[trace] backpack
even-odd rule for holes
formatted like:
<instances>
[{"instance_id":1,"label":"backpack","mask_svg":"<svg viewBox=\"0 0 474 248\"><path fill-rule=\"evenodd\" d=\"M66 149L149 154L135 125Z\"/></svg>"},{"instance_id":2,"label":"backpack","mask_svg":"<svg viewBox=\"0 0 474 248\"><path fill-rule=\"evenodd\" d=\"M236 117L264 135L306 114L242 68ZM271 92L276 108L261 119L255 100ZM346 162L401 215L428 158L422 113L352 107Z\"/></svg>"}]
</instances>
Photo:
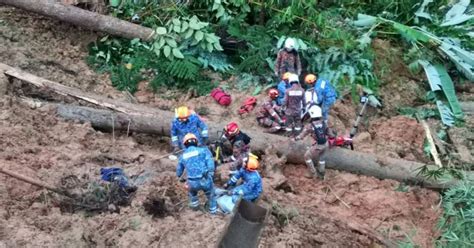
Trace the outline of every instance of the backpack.
<instances>
[{"instance_id":1,"label":"backpack","mask_svg":"<svg viewBox=\"0 0 474 248\"><path fill-rule=\"evenodd\" d=\"M211 92L211 97L213 97L216 101L219 104L223 106L227 106L231 104L231 96L223 91L220 87L213 89Z\"/></svg>"},{"instance_id":2,"label":"backpack","mask_svg":"<svg viewBox=\"0 0 474 248\"><path fill-rule=\"evenodd\" d=\"M240 108L238 112L240 116L241 115L247 113L248 113L253 110L257 103L257 99L254 97L248 97L244 102Z\"/></svg>"},{"instance_id":3,"label":"backpack","mask_svg":"<svg viewBox=\"0 0 474 248\"><path fill-rule=\"evenodd\" d=\"M325 123L323 121L323 123L315 125L312 123L311 123L314 134L315 135L317 144L322 145L326 144L327 140L327 136L326 134L327 128Z\"/></svg>"}]
</instances>

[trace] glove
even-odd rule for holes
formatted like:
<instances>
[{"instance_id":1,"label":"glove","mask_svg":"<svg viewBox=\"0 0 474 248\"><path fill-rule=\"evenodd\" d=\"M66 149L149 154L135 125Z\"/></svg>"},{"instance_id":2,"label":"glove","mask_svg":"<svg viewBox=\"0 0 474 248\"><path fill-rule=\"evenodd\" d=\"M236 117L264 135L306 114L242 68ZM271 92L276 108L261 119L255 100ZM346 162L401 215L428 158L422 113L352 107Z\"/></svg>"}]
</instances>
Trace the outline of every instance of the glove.
<instances>
[{"instance_id":1,"label":"glove","mask_svg":"<svg viewBox=\"0 0 474 248\"><path fill-rule=\"evenodd\" d=\"M229 186L226 182L223 186L224 189L228 189L229 187Z\"/></svg>"}]
</instances>

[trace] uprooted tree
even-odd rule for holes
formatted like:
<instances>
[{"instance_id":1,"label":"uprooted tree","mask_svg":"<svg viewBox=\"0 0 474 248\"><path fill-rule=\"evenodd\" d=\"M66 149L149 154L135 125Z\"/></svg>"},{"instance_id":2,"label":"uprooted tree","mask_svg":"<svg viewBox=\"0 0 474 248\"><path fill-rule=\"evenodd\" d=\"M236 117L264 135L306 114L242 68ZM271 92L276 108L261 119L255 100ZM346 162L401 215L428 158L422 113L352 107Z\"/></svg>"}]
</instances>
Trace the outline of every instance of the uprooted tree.
<instances>
[{"instance_id":1,"label":"uprooted tree","mask_svg":"<svg viewBox=\"0 0 474 248\"><path fill-rule=\"evenodd\" d=\"M0 71L4 71L7 76L16 78L41 89L61 95L76 98L106 109L97 109L89 107L56 104L58 116L71 120L78 120L91 123L93 127L109 130L125 130L163 135L170 135L170 122L174 117L173 113L152 108L145 106L127 103L88 93L41 78L16 68L0 63ZM437 167L415 162L390 158L353 151L347 149L333 148L326 155L326 160L329 168L385 179L391 179L411 183L419 184L426 187L438 189L448 187L454 184L456 180L441 182L427 179L418 174L418 170L423 167L434 168ZM304 142L295 142L285 137L264 133L260 130L250 129L245 131L253 138L252 149L263 152L271 144L279 144L274 146L275 151L281 156L285 156L289 163L304 163L303 156L309 144ZM222 124L208 121L211 141L219 138L216 131L222 129Z\"/></svg>"}]
</instances>

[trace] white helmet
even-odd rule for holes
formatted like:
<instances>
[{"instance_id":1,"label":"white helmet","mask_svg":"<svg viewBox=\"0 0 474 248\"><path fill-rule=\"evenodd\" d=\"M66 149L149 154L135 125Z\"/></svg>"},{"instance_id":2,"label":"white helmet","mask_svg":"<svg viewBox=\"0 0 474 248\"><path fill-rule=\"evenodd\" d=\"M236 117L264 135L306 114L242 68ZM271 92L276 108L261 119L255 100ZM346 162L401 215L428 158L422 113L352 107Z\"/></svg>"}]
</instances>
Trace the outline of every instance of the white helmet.
<instances>
[{"instance_id":1,"label":"white helmet","mask_svg":"<svg viewBox=\"0 0 474 248\"><path fill-rule=\"evenodd\" d=\"M290 83L294 82L299 83L299 79L298 75L294 74L291 74L288 79L289 84Z\"/></svg>"},{"instance_id":2,"label":"white helmet","mask_svg":"<svg viewBox=\"0 0 474 248\"><path fill-rule=\"evenodd\" d=\"M308 112L311 118L321 118L322 116L322 111L320 107L316 105L311 106L308 110Z\"/></svg>"},{"instance_id":3,"label":"white helmet","mask_svg":"<svg viewBox=\"0 0 474 248\"><path fill-rule=\"evenodd\" d=\"M289 50L291 50L295 49L295 40L292 38L287 38L285 42L284 47L285 48Z\"/></svg>"}]
</instances>

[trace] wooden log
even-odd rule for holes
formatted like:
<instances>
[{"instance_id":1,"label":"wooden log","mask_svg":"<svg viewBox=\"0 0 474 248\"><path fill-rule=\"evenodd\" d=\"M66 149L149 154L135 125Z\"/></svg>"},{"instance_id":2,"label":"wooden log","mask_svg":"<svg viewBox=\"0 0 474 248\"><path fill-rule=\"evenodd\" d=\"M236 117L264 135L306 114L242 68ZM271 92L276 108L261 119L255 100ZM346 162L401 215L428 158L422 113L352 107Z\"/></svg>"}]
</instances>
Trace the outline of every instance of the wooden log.
<instances>
[{"instance_id":1,"label":"wooden log","mask_svg":"<svg viewBox=\"0 0 474 248\"><path fill-rule=\"evenodd\" d=\"M170 123L174 117L173 113L156 109L150 107L118 101L82 91L40 78L19 69L10 67L0 63L0 70L4 70L6 75L17 78L40 88L46 88L59 94L74 97L94 104L100 107L112 109L118 112L108 110L68 105L60 105L57 110L58 115L66 119L90 122L94 127L105 129L125 130L170 136ZM326 160L328 168L336 169L383 179L390 179L413 184L419 184L426 187L439 189L451 186L458 182L454 180L439 182L430 180L418 175L418 170L426 164L359 152L338 148L332 148L326 154ZM304 154L310 142L294 142L286 137L265 133L261 129L252 128L243 130L252 137L251 150L264 151L269 145L274 144L275 150L278 155L285 156L289 163L304 163ZM222 130L223 123L208 122L210 140L218 139L217 131ZM431 169L437 169L437 166L427 165ZM474 178L469 172L468 178Z\"/></svg>"},{"instance_id":2,"label":"wooden log","mask_svg":"<svg viewBox=\"0 0 474 248\"><path fill-rule=\"evenodd\" d=\"M412 184L418 184L425 187L437 189L446 188L451 186L457 181L453 180L443 183L427 179L421 176L417 175L417 170L425 165L421 163L391 158L339 148L332 148L326 154L327 167L330 168L375 177L381 179L391 179ZM57 109L58 116L70 120L79 120L85 122L90 122L94 127L109 130L127 130L169 136L170 132L170 125L172 114L166 113L155 116L147 116L129 115L108 110L101 110L88 107L84 107L68 105L59 105ZM304 163L303 155L306 150L308 143L301 142L297 143L280 136L263 133L259 131L251 129L244 131L252 137L251 149L258 151L263 151L267 148L269 144L279 144L275 146L276 152L285 156L290 163ZM212 123L208 123L211 130L218 130L222 128L220 124ZM212 131L210 140L218 138ZM427 165L431 169L436 169L437 166ZM471 174L469 178L474 178Z\"/></svg>"},{"instance_id":3,"label":"wooden log","mask_svg":"<svg viewBox=\"0 0 474 248\"><path fill-rule=\"evenodd\" d=\"M72 195L68 192L67 191L58 189L49 185L45 183L26 176L22 175L10 170L0 167L0 173L10 176L27 183L52 191L65 196L72 197Z\"/></svg>"},{"instance_id":4,"label":"wooden log","mask_svg":"<svg viewBox=\"0 0 474 248\"><path fill-rule=\"evenodd\" d=\"M46 16L76 25L87 29L107 33L112 35L131 39L138 38L145 41L149 41L153 39L154 33L153 29L148 28L112 17L85 10L71 5L67 5L59 2L48 0L0 0L0 5L7 5Z\"/></svg>"}]
</instances>

